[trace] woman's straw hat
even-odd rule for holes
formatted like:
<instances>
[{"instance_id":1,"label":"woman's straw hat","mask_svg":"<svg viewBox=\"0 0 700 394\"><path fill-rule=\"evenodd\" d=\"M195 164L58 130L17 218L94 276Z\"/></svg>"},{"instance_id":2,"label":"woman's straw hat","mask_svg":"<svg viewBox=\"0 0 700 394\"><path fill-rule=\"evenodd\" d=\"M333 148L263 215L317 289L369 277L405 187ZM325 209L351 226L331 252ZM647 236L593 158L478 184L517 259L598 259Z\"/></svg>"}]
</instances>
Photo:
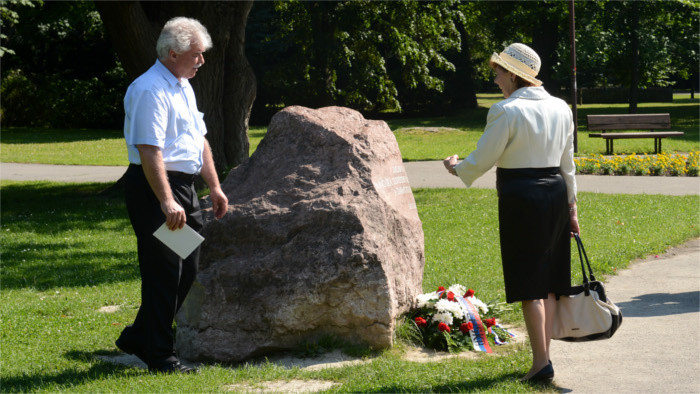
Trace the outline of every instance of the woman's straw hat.
<instances>
[{"instance_id":1,"label":"woman's straw hat","mask_svg":"<svg viewBox=\"0 0 700 394\"><path fill-rule=\"evenodd\" d=\"M529 82L537 86L541 86L542 82L535 78L539 72L541 65L541 61L536 52L526 45L519 43L513 43L507 47L499 54L493 53L490 59L489 63L492 68L496 64Z\"/></svg>"}]
</instances>

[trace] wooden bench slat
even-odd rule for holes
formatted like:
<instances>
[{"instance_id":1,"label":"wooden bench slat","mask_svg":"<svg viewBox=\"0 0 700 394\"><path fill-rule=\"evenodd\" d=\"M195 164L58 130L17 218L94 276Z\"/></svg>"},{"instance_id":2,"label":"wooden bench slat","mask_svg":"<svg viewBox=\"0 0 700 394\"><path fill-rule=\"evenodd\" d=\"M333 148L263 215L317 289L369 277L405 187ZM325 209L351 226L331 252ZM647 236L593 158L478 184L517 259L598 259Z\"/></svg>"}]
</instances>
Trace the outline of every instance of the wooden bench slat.
<instances>
[{"instance_id":1,"label":"wooden bench slat","mask_svg":"<svg viewBox=\"0 0 700 394\"><path fill-rule=\"evenodd\" d=\"M667 137L684 135L684 132L651 132L641 133L632 132L628 133L600 133L596 136L591 137L596 137L608 139L617 139L640 138L665 138Z\"/></svg>"},{"instance_id":2,"label":"wooden bench slat","mask_svg":"<svg viewBox=\"0 0 700 394\"><path fill-rule=\"evenodd\" d=\"M670 120L670 114L634 114L630 115L588 115L587 117L589 130L610 130L633 129L667 129L671 127Z\"/></svg>"},{"instance_id":3,"label":"wooden bench slat","mask_svg":"<svg viewBox=\"0 0 700 394\"><path fill-rule=\"evenodd\" d=\"M603 115L587 115L588 125L588 131L604 131L601 133L589 133L589 137L602 138L606 140L606 154L613 154L613 143L615 139L654 138L655 148L655 153L661 153L661 144L662 138L684 135L684 132L670 131L653 131L660 129L668 129L671 127L670 120L670 114L666 113L662 114L625 114ZM642 132L612 133L606 131L610 130L640 130L642 129L652 130L649 132Z\"/></svg>"}]
</instances>

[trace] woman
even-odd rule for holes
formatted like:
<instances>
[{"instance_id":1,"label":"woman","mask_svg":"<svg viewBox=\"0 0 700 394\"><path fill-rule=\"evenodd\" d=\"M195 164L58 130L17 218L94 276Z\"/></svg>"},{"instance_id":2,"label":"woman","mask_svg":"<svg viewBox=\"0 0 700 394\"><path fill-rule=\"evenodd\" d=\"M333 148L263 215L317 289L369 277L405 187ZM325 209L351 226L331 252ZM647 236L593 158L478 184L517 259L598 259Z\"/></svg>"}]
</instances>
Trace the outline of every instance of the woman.
<instances>
[{"instance_id":1,"label":"woman","mask_svg":"<svg viewBox=\"0 0 700 394\"><path fill-rule=\"evenodd\" d=\"M522 381L551 382L554 375L549 353L556 302L555 295L567 293L570 287L570 234L579 232L576 204L575 166L573 162L573 123L571 110L565 102L548 94L536 78L541 64L539 56L525 44L513 43L500 54L493 53L489 63L496 73L495 81L506 99L490 107L485 130L477 145L477 149L459 164L457 155L446 158L444 163L449 172L460 177L467 186L496 164L501 250L507 303L521 302L533 354L533 365Z\"/></svg>"}]
</instances>

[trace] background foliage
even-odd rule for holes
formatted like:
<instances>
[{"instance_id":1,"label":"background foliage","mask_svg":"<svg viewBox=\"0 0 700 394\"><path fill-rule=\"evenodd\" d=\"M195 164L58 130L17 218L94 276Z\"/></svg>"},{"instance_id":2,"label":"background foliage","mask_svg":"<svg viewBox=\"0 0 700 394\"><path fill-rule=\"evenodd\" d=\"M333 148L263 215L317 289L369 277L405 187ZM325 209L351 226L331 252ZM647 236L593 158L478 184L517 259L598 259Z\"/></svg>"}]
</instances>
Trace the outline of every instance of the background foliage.
<instances>
[{"instance_id":1,"label":"background foliage","mask_svg":"<svg viewBox=\"0 0 700 394\"><path fill-rule=\"evenodd\" d=\"M122 100L127 84L126 77L118 62L109 42L105 39L102 23L92 2L7 1L2 4L2 29L7 38L3 44L8 47L2 56L2 122L3 126L12 125L62 127L119 127L123 121ZM5 18L10 14L14 14L14 18Z\"/></svg>"},{"instance_id":2,"label":"background foliage","mask_svg":"<svg viewBox=\"0 0 700 394\"><path fill-rule=\"evenodd\" d=\"M437 115L478 106L475 93L495 89L487 62L489 56L515 40L531 45L542 56L541 78L549 91L567 97L570 70L567 1L514 2L458 1L430 2L403 1L391 2L361 0L336 2L296 1L256 2L248 18L246 43L247 53L258 79L258 95L252 113L252 124L266 124L272 114L281 107L296 104L309 106L344 105L375 116L390 113ZM19 126L121 128L123 114L121 100L129 81L104 34L102 23L92 1L46 2L31 0L10 0L0 3L3 41L0 50L2 61L2 125ZM642 2L626 1L576 2L578 86L583 87L637 87L667 86L686 89L698 86L698 55L700 2L688 0ZM629 67L637 61L640 67L637 78ZM637 41L639 52L630 50Z\"/></svg>"}]
</instances>

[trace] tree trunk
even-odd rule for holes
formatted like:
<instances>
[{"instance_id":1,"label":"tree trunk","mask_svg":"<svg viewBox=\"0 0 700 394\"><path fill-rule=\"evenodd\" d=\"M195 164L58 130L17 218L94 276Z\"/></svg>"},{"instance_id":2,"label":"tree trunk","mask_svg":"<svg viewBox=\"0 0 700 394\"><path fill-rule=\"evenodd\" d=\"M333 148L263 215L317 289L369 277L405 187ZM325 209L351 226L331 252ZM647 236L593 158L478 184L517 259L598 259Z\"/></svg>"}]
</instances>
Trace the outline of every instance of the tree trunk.
<instances>
[{"instance_id":1,"label":"tree trunk","mask_svg":"<svg viewBox=\"0 0 700 394\"><path fill-rule=\"evenodd\" d=\"M310 62L312 68L310 71L312 80L312 84L315 88L316 92L312 106L317 107L324 107L334 104L333 91L333 72L329 63L330 55L330 51L334 50L334 25L331 20L331 16L337 4L333 2L319 1L321 2L305 3L309 9L313 34L312 51L312 58Z\"/></svg>"},{"instance_id":2,"label":"tree trunk","mask_svg":"<svg viewBox=\"0 0 700 394\"><path fill-rule=\"evenodd\" d=\"M639 41L639 3L633 0L630 5L630 37L631 35L630 46L632 61L632 69L629 96L629 113L633 114L637 113L638 95L638 87L640 76L640 64Z\"/></svg>"},{"instance_id":3,"label":"tree trunk","mask_svg":"<svg viewBox=\"0 0 700 394\"><path fill-rule=\"evenodd\" d=\"M129 77L134 80L156 62L155 46L159 33L166 21L176 16L185 16L197 19L209 30L214 46L205 53L205 64L191 81L196 96L199 109L203 112L208 131L207 138L212 148L215 164L220 174L246 160L249 153L249 143L247 134L250 112L255 96L256 83L254 74L244 54L245 28L247 17L253 1L219 2L108 2L96 1L95 5L102 18L107 35L112 43Z\"/></svg>"},{"instance_id":4,"label":"tree trunk","mask_svg":"<svg viewBox=\"0 0 700 394\"><path fill-rule=\"evenodd\" d=\"M534 26L532 32L533 39L532 44L533 49L540 57L541 63L541 67L537 78L542 81L543 85L551 94L555 95L559 94L561 88L560 84L553 79L554 65L558 64L557 47L562 32L560 30L560 21L562 14L558 14L554 12L553 7L559 7L559 4L545 3L538 3L534 15L538 15L538 19L539 23Z\"/></svg>"},{"instance_id":5,"label":"tree trunk","mask_svg":"<svg viewBox=\"0 0 700 394\"><path fill-rule=\"evenodd\" d=\"M461 51L452 53L447 59L454 64L456 69L454 73L447 74L445 81L445 87L442 94L446 100L450 110L455 110L467 108L477 108L478 105L474 83L474 79L475 73L470 44L472 40L462 23L458 27L461 38ZM443 113L446 108L444 100L436 100L432 106L433 113Z\"/></svg>"},{"instance_id":6,"label":"tree trunk","mask_svg":"<svg viewBox=\"0 0 700 394\"><path fill-rule=\"evenodd\" d=\"M695 92L699 87L699 82L700 80L698 71L697 70L692 72L691 77L691 99L695 100Z\"/></svg>"}]
</instances>

